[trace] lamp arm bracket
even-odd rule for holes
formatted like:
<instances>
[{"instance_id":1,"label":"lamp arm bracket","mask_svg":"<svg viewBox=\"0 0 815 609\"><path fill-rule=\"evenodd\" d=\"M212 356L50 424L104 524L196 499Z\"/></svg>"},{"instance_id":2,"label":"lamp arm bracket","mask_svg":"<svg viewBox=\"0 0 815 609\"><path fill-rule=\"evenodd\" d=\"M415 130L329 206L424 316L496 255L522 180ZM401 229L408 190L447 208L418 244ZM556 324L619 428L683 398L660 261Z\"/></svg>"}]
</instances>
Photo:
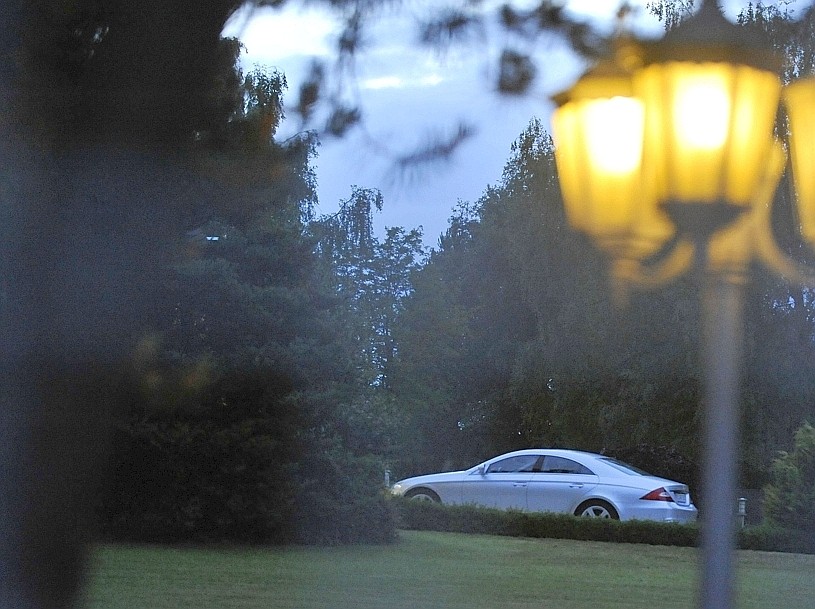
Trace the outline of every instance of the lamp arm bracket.
<instances>
[{"instance_id":1,"label":"lamp arm bracket","mask_svg":"<svg viewBox=\"0 0 815 609\"><path fill-rule=\"evenodd\" d=\"M674 280L685 273L691 266L695 258L697 247L693 241L685 238L680 238L673 241L670 250L660 255L657 260L649 261L624 256L614 257L612 272L615 281L621 281L633 287L641 289L654 289L662 286Z\"/></svg>"},{"instance_id":2,"label":"lamp arm bracket","mask_svg":"<svg viewBox=\"0 0 815 609\"><path fill-rule=\"evenodd\" d=\"M696 246L693 241L685 239L674 239L670 243L666 252L662 253L656 260L650 261L641 260L633 256L618 255L613 257L611 269L611 280L612 300L616 308L622 310L626 309L630 301L630 293L632 288L643 290L656 289L674 280L685 273L692 265L696 256Z\"/></svg>"},{"instance_id":3,"label":"lamp arm bracket","mask_svg":"<svg viewBox=\"0 0 815 609\"><path fill-rule=\"evenodd\" d=\"M791 282L804 286L815 286L815 272L811 269L790 257L782 251L773 237L771 225L771 205L757 206L755 213L755 244L757 256L764 266Z\"/></svg>"}]
</instances>

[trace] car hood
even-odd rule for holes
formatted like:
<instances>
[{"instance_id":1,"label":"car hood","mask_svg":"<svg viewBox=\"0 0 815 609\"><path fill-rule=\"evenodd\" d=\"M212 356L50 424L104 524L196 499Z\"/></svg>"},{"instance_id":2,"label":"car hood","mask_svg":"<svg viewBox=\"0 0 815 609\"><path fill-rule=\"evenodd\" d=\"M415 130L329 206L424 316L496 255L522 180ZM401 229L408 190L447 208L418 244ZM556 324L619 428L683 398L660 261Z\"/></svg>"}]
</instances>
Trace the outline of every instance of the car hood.
<instances>
[{"instance_id":1,"label":"car hood","mask_svg":"<svg viewBox=\"0 0 815 609\"><path fill-rule=\"evenodd\" d=\"M404 479L399 481L394 484L394 487L409 488L421 484L425 484L457 480L461 479L467 475L465 471L455 471L453 472L448 472L433 474L422 475Z\"/></svg>"}]
</instances>

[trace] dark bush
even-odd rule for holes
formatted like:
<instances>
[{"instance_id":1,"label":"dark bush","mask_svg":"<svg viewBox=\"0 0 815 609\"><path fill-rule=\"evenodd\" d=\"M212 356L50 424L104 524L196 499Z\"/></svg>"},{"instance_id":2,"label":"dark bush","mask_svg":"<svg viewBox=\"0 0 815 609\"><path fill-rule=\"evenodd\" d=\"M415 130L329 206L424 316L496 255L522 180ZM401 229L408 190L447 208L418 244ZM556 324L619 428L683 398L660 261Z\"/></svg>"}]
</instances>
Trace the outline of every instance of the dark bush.
<instances>
[{"instance_id":1,"label":"dark bush","mask_svg":"<svg viewBox=\"0 0 815 609\"><path fill-rule=\"evenodd\" d=\"M781 528L771 524L744 528L739 533L739 545L740 549L810 554L815 554L815 532Z\"/></svg>"},{"instance_id":2,"label":"dark bush","mask_svg":"<svg viewBox=\"0 0 815 609\"><path fill-rule=\"evenodd\" d=\"M382 472L376 460L355 457L343 449L315 451L298 465L302 482L294 495L295 506L294 523L295 538L299 543L322 544L372 543L387 543L396 540L395 519L392 503L387 500L382 485Z\"/></svg>"},{"instance_id":3,"label":"dark bush","mask_svg":"<svg viewBox=\"0 0 815 609\"><path fill-rule=\"evenodd\" d=\"M804 530L815 534L815 429L809 423L805 423L795 432L793 449L790 453L784 452L772 463L770 471L771 482L765 487L765 498L764 507L767 518L773 523L782 527Z\"/></svg>"},{"instance_id":4,"label":"dark bush","mask_svg":"<svg viewBox=\"0 0 815 609\"><path fill-rule=\"evenodd\" d=\"M231 541L250 543L319 543L386 542L396 537L391 507L382 495L381 471L370 461L358 456L307 421L307 408L290 397L281 398L275 385L269 386L270 375L241 375L219 382L196 402L138 412L134 409L129 420L121 422L116 431L114 466L101 507L102 534L109 539L146 542L190 542Z\"/></svg>"}]
</instances>

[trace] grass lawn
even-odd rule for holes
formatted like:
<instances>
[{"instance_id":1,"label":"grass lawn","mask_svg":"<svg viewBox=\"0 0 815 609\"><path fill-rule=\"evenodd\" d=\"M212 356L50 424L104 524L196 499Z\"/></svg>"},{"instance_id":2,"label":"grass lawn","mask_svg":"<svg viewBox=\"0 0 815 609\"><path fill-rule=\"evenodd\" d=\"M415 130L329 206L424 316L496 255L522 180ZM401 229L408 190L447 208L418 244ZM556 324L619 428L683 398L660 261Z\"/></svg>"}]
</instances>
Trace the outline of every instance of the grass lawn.
<instances>
[{"instance_id":1,"label":"grass lawn","mask_svg":"<svg viewBox=\"0 0 815 609\"><path fill-rule=\"evenodd\" d=\"M85 606L89 609L175 609L187 607L198 609L345 609L499 609L639 609L691 609L695 607L697 555L696 549L538 539L524 539L428 532L401 532L399 542L390 546L322 548L218 549L179 549L159 547L100 546L94 556ZM743 609L811 609L815 604L815 556L742 551L738 553L738 608Z\"/></svg>"}]
</instances>

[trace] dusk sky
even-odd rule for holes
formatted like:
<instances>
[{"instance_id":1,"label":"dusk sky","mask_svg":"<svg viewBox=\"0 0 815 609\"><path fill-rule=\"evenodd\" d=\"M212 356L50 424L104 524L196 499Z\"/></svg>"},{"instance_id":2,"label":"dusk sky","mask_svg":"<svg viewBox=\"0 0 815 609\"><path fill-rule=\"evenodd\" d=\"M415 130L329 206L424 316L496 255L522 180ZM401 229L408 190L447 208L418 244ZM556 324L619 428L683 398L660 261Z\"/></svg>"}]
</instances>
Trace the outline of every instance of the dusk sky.
<instances>
[{"instance_id":1,"label":"dusk sky","mask_svg":"<svg viewBox=\"0 0 815 609\"><path fill-rule=\"evenodd\" d=\"M534 45L518 46L520 51L532 53L538 60L538 80L531 94L521 98L508 98L493 92L496 58L505 45L515 43L496 28L482 41L456 46L444 54L417 44L416 20L441 5L436 0L406 1L400 11L385 11L370 23L364 51L357 58L355 90L344 91L362 105L364 126L341 139L323 138L316 163L321 215L336 211L339 201L350 196L352 185L382 190L385 202L383 211L374 218L379 231L385 226L423 227L426 246L434 246L458 200L476 201L488 185L498 183L512 143L535 115L548 126L551 107L549 96L569 86L585 68L566 45L553 37L543 37ZM314 57L332 63L338 26L325 12L293 0L283 9L268 8L236 14L223 34L240 38L247 49L241 62L247 71L257 65L277 69L286 74L289 85L288 106L292 106L300 84ZM449 134L461 119L476 127L476 135L461 146L450 160L405 173L394 171L392 157L411 150L431 136ZM620 0L564 0L566 10L608 32L612 28ZM637 9L630 25L643 36L659 36L663 27L645 12L645 0L628 2ZM277 137L282 140L303 128L292 111ZM734 0L724 5L734 7L748 4ZM503 2L484 3L498 8Z\"/></svg>"}]
</instances>

